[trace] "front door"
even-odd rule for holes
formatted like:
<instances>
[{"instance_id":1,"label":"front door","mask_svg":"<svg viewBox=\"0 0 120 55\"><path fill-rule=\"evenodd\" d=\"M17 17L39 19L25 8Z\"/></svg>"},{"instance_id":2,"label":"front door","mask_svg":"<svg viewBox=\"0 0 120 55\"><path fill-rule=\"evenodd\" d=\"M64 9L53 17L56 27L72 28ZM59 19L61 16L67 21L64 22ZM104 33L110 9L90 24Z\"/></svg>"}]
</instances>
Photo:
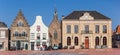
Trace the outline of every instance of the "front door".
<instances>
[{"instance_id":1,"label":"front door","mask_svg":"<svg viewBox=\"0 0 120 55\"><path fill-rule=\"evenodd\" d=\"M21 50L21 42L19 41L18 40L16 44L17 50Z\"/></svg>"},{"instance_id":2,"label":"front door","mask_svg":"<svg viewBox=\"0 0 120 55\"><path fill-rule=\"evenodd\" d=\"M31 42L31 50L34 50L34 42Z\"/></svg>"},{"instance_id":3,"label":"front door","mask_svg":"<svg viewBox=\"0 0 120 55\"><path fill-rule=\"evenodd\" d=\"M26 44L25 47L26 50L28 50L28 44Z\"/></svg>"},{"instance_id":4,"label":"front door","mask_svg":"<svg viewBox=\"0 0 120 55\"><path fill-rule=\"evenodd\" d=\"M85 48L88 49L89 47L89 38L87 37L85 37Z\"/></svg>"}]
</instances>

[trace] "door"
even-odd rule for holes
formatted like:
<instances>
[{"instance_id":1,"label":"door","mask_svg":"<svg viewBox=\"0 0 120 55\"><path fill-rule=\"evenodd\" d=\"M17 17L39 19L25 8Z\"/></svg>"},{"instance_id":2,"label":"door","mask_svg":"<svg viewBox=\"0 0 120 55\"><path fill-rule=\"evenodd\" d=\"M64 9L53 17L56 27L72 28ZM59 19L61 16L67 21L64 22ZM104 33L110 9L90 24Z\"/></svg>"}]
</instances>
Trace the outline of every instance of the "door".
<instances>
[{"instance_id":1,"label":"door","mask_svg":"<svg viewBox=\"0 0 120 55\"><path fill-rule=\"evenodd\" d=\"M31 50L34 50L34 42L31 42Z\"/></svg>"},{"instance_id":2,"label":"door","mask_svg":"<svg viewBox=\"0 0 120 55\"><path fill-rule=\"evenodd\" d=\"M26 50L28 50L28 44L26 44L25 47Z\"/></svg>"},{"instance_id":3,"label":"door","mask_svg":"<svg viewBox=\"0 0 120 55\"><path fill-rule=\"evenodd\" d=\"M17 41L16 46L17 44L16 48L17 46L17 50L21 50L21 42L19 41Z\"/></svg>"},{"instance_id":4,"label":"door","mask_svg":"<svg viewBox=\"0 0 120 55\"><path fill-rule=\"evenodd\" d=\"M89 47L89 38L87 37L85 37L85 48L88 49Z\"/></svg>"}]
</instances>

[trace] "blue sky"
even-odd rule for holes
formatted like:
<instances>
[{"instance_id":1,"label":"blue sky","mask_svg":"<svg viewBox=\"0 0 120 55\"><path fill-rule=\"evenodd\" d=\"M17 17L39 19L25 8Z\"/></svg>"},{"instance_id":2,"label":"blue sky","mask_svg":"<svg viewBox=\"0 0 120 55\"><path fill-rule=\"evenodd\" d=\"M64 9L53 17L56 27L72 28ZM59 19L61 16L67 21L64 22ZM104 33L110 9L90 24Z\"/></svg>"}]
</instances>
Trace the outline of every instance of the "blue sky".
<instances>
[{"instance_id":1,"label":"blue sky","mask_svg":"<svg viewBox=\"0 0 120 55\"><path fill-rule=\"evenodd\" d=\"M119 26L120 22L120 0L0 0L0 21L4 22L6 23L8 27L10 27L17 14L20 8L21 9L22 9L23 12L25 17L28 22L30 26L34 23L35 20L37 15L41 15L43 18L44 23L45 23L48 27L51 22L53 18L54 8L55 7L56 7L58 12L59 20L61 20L61 16L63 15L66 16L72 12L72 11L76 10L80 11L85 10L95 10L99 12L112 19L112 29L115 29L118 24Z\"/></svg>"}]
</instances>

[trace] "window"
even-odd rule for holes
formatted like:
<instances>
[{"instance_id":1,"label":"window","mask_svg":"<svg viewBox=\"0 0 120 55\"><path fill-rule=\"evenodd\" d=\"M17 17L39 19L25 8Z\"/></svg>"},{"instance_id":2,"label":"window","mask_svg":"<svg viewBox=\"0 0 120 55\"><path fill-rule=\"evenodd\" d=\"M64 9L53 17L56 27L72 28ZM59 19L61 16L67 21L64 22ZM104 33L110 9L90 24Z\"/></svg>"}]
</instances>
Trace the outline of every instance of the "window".
<instances>
[{"instance_id":1,"label":"window","mask_svg":"<svg viewBox=\"0 0 120 55\"><path fill-rule=\"evenodd\" d=\"M0 48L1 50L4 46L3 47L4 43L2 42L0 42Z\"/></svg>"},{"instance_id":2,"label":"window","mask_svg":"<svg viewBox=\"0 0 120 55\"><path fill-rule=\"evenodd\" d=\"M42 45L46 45L46 42L42 42Z\"/></svg>"},{"instance_id":3,"label":"window","mask_svg":"<svg viewBox=\"0 0 120 55\"><path fill-rule=\"evenodd\" d=\"M57 31L54 31L54 39L57 39L58 36Z\"/></svg>"},{"instance_id":4,"label":"window","mask_svg":"<svg viewBox=\"0 0 120 55\"><path fill-rule=\"evenodd\" d=\"M18 22L17 26L18 24L18 27L23 27L23 23L22 22Z\"/></svg>"},{"instance_id":5,"label":"window","mask_svg":"<svg viewBox=\"0 0 120 55\"><path fill-rule=\"evenodd\" d=\"M40 28L39 24L36 28L36 29L39 33L40 30Z\"/></svg>"},{"instance_id":6,"label":"window","mask_svg":"<svg viewBox=\"0 0 120 55\"><path fill-rule=\"evenodd\" d=\"M1 33L1 38L5 38L5 31L1 31L1 32L0 35Z\"/></svg>"},{"instance_id":7,"label":"window","mask_svg":"<svg viewBox=\"0 0 120 55\"><path fill-rule=\"evenodd\" d=\"M22 36L26 36L26 33L24 32L22 32Z\"/></svg>"},{"instance_id":8,"label":"window","mask_svg":"<svg viewBox=\"0 0 120 55\"><path fill-rule=\"evenodd\" d=\"M95 33L99 33L99 25L95 25Z\"/></svg>"},{"instance_id":9,"label":"window","mask_svg":"<svg viewBox=\"0 0 120 55\"><path fill-rule=\"evenodd\" d=\"M71 38L69 37L67 37L67 45L71 45Z\"/></svg>"},{"instance_id":10,"label":"window","mask_svg":"<svg viewBox=\"0 0 120 55\"><path fill-rule=\"evenodd\" d=\"M107 26L105 25L103 25L103 33L107 33Z\"/></svg>"},{"instance_id":11,"label":"window","mask_svg":"<svg viewBox=\"0 0 120 55\"><path fill-rule=\"evenodd\" d=\"M31 35L30 39L33 40L35 35L33 34L35 33L31 33Z\"/></svg>"},{"instance_id":12,"label":"window","mask_svg":"<svg viewBox=\"0 0 120 55\"><path fill-rule=\"evenodd\" d=\"M103 45L107 45L107 38L105 37L103 37Z\"/></svg>"},{"instance_id":13,"label":"window","mask_svg":"<svg viewBox=\"0 0 120 55\"><path fill-rule=\"evenodd\" d=\"M16 30L15 32L15 36L18 36L18 32Z\"/></svg>"},{"instance_id":14,"label":"window","mask_svg":"<svg viewBox=\"0 0 120 55\"><path fill-rule=\"evenodd\" d=\"M74 42L75 45L78 45L78 37L75 37Z\"/></svg>"},{"instance_id":15,"label":"window","mask_svg":"<svg viewBox=\"0 0 120 55\"><path fill-rule=\"evenodd\" d=\"M24 43L22 43L22 47L24 48Z\"/></svg>"},{"instance_id":16,"label":"window","mask_svg":"<svg viewBox=\"0 0 120 55\"><path fill-rule=\"evenodd\" d=\"M46 33L43 33L43 40L46 40Z\"/></svg>"},{"instance_id":17,"label":"window","mask_svg":"<svg viewBox=\"0 0 120 55\"><path fill-rule=\"evenodd\" d=\"M36 43L37 46L40 46L40 42L38 40Z\"/></svg>"},{"instance_id":18,"label":"window","mask_svg":"<svg viewBox=\"0 0 120 55\"><path fill-rule=\"evenodd\" d=\"M85 25L85 33L89 33L89 25Z\"/></svg>"},{"instance_id":19,"label":"window","mask_svg":"<svg viewBox=\"0 0 120 55\"><path fill-rule=\"evenodd\" d=\"M99 45L99 37L96 37L95 40L95 45Z\"/></svg>"},{"instance_id":20,"label":"window","mask_svg":"<svg viewBox=\"0 0 120 55\"><path fill-rule=\"evenodd\" d=\"M67 33L71 33L71 26L69 25L67 25Z\"/></svg>"},{"instance_id":21,"label":"window","mask_svg":"<svg viewBox=\"0 0 120 55\"><path fill-rule=\"evenodd\" d=\"M40 33L37 33L37 40L40 40Z\"/></svg>"},{"instance_id":22,"label":"window","mask_svg":"<svg viewBox=\"0 0 120 55\"><path fill-rule=\"evenodd\" d=\"M74 25L74 33L78 33L78 25Z\"/></svg>"}]
</instances>

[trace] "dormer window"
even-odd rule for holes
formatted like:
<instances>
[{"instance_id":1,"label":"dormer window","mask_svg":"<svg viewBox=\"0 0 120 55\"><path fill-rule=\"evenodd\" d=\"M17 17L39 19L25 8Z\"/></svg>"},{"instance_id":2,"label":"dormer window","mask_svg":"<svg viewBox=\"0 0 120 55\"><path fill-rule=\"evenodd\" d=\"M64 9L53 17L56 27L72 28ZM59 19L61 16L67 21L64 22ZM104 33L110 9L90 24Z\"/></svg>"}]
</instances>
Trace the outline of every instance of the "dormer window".
<instances>
[{"instance_id":1,"label":"dormer window","mask_svg":"<svg viewBox=\"0 0 120 55\"><path fill-rule=\"evenodd\" d=\"M23 27L23 22L18 22L17 26L19 27Z\"/></svg>"}]
</instances>

